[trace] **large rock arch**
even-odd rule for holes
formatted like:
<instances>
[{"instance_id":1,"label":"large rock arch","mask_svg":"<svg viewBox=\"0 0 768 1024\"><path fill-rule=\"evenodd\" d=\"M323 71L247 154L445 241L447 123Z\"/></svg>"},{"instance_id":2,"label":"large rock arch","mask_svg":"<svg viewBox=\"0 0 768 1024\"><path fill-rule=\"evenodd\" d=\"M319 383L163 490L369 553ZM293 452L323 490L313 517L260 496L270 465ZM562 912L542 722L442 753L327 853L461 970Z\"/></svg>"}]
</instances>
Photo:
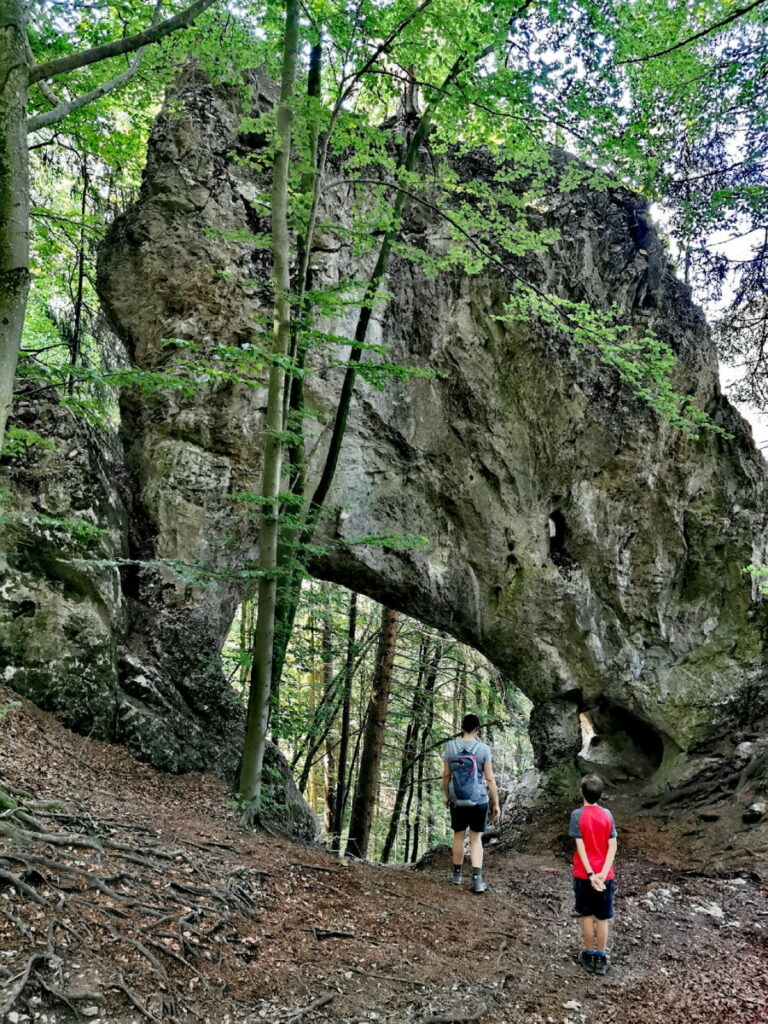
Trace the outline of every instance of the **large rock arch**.
<instances>
[{"instance_id":1,"label":"large rock arch","mask_svg":"<svg viewBox=\"0 0 768 1024\"><path fill-rule=\"evenodd\" d=\"M721 743L766 715L765 608L744 566L762 557L766 474L748 427L719 392L715 352L703 317L670 269L642 202L624 191L596 192L583 188L560 198L545 215L562 238L530 268L542 285L569 297L619 305L639 323L650 321L681 358L681 383L732 437L685 440L624 389L590 354L524 325L498 322L510 287L503 274L426 276L412 264L396 259L389 284L393 296L375 326L395 361L428 365L441 375L376 391L359 382L332 503L338 512L326 528L335 540L392 532L427 536L429 550L337 545L313 570L450 632L481 650L533 699L532 735L540 768L573 765L582 742L578 714L589 715L598 737L589 755L612 772L670 785L692 773ZM99 284L106 311L135 365L156 369L184 356L164 339L190 339L203 346L241 343L267 299L264 255L215 232L260 226L250 204L257 186L233 155L254 141L238 135L242 93L213 87L191 71L154 128L141 198L113 226L100 260ZM265 401L264 391L227 386L185 394L124 395L122 432L128 481L121 491L127 524L122 540L133 559L203 561L223 574L256 551L252 526L235 513L229 495L258 485L258 438ZM114 735L163 767L231 769L240 722L214 661L241 594L238 582L222 578L207 588L148 564L122 570L115 607ZM329 236L315 255L317 280L334 284L350 266L346 245ZM317 409L330 409L337 381L323 374L311 385ZM436 223L420 214L409 228L439 245ZM269 85L254 79L257 105L270 103Z\"/></svg>"}]
</instances>

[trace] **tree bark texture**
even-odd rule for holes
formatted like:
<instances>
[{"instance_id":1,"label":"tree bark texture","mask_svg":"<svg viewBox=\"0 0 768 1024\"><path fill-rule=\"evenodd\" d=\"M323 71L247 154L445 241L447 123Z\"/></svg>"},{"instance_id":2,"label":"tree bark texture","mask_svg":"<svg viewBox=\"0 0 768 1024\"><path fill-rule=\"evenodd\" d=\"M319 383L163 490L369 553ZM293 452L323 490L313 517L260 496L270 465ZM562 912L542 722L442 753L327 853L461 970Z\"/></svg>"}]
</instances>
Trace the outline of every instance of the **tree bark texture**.
<instances>
[{"instance_id":1,"label":"tree bark texture","mask_svg":"<svg viewBox=\"0 0 768 1024\"><path fill-rule=\"evenodd\" d=\"M381 759L386 719L392 682L392 672L395 658L398 623L398 612L383 607L374 679L367 720L356 790L352 808L346 855L365 858L369 842L374 808L378 793Z\"/></svg>"},{"instance_id":2,"label":"tree bark texture","mask_svg":"<svg viewBox=\"0 0 768 1024\"><path fill-rule=\"evenodd\" d=\"M22 0L0 0L0 433L0 450L4 440L6 426L12 403L14 382L20 347L30 279L29 266L29 180L28 155L25 125L29 71L26 44L26 27Z\"/></svg>"}]
</instances>

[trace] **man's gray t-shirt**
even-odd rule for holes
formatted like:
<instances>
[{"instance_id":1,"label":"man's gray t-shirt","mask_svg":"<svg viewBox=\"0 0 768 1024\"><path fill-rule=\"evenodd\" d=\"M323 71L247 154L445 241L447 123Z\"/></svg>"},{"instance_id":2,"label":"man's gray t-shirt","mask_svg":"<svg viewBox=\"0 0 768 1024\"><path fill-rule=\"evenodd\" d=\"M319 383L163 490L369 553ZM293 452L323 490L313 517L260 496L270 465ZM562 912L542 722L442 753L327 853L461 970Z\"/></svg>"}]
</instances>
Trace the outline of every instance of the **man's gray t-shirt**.
<instances>
[{"instance_id":1,"label":"man's gray t-shirt","mask_svg":"<svg viewBox=\"0 0 768 1024\"><path fill-rule=\"evenodd\" d=\"M448 741L445 747L443 758L446 761L465 751L476 757L477 761L479 777L478 781L482 795L478 805L488 802L488 791L483 771L485 762L492 760L492 752L488 745L478 740L467 740L456 739ZM455 802L455 796L452 778L449 787L449 799Z\"/></svg>"}]
</instances>

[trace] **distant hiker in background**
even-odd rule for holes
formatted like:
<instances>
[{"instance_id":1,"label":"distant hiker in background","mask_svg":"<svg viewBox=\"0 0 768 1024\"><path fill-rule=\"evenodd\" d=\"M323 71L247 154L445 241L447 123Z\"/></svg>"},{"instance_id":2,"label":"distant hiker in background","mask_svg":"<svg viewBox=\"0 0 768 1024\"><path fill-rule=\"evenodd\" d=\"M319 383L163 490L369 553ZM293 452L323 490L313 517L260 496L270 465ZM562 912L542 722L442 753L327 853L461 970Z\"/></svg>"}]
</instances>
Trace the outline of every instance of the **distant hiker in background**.
<instances>
[{"instance_id":1,"label":"distant hiker in background","mask_svg":"<svg viewBox=\"0 0 768 1024\"><path fill-rule=\"evenodd\" d=\"M603 789L603 781L598 775L586 775L581 780L582 807L573 811L570 819L569 836L575 839L576 849L573 855L573 886L575 897L575 912L581 919L584 947L579 956L579 964L590 973L605 975L610 967L607 951L609 921L614 915L613 899L615 886L613 865L617 847L617 833L613 817L607 809L598 805Z\"/></svg>"},{"instance_id":2,"label":"distant hiker in background","mask_svg":"<svg viewBox=\"0 0 768 1024\"><path fill-rule=\"evenodd\" d=\"M450 810L452 828L454 832L453 847L453 883L461 886L465 832L470 829L470 858L472 869L472 891L480 894L488 888L482 876L483 857L482 834L487 828L489 793L491 800L491 820L498 820L500 811L497 789L492 767L492 753L490 747L479 740L480 722L476 714L465 714L461 723L462 736L447 743L444 752L443 779L446 803Z\"/></svg>"}]
</instances>

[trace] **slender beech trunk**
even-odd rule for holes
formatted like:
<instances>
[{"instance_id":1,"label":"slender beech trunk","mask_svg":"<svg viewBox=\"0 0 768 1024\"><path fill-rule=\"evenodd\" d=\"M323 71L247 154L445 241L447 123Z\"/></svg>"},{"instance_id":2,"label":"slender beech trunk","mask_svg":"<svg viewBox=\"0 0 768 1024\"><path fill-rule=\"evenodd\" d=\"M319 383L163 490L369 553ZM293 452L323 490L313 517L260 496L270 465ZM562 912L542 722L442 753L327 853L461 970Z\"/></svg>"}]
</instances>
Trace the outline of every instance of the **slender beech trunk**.
<instances>
[{"instance_id":1,"label":"slender beech trunk","mask_svg":"<svg viewBox=\"0 0 768 1024\"><path fill-rule=\"evenodd\" d=\"M435 686L440 662L442 658L443 648L442 642L437 641L434 651L426 672L424 690L422 698L423 714L427 713L428 723L422 731L421 738L421 754L418 758L416 789L416 813L412 836L411 861L416 861L418 855L420 827L422 818L424 785L426 758L426 746L431 729Z\"/></svg>"},{"instance_id":2,"label":"slender beech trunk","mask_svg":"<svg viewBox=\"0 0 768 1024\"><path fill-rule=\"evenodd\" d=\"M489 680L489 688L487 700L486 713L487 726L486 728L485 741L491 746L494 741L494 735L493 722L496 715L497 705L496 692L493 688L494 679Z\"/></svg>"},{"instance_id":3,"label":"slender beech trunk","mask_svg":"<svg viewBox=\"0 0 768 1024\"><path fill-rule=\"evenodd\" d=\"M381 759L386 719L392 682L392 672L395 658L398 621L398 612L383 607L374 681L367 719L366 729L356 790L352 808L346 855L365 858L369 842L374 808L378 794Z\"/></svg>"},{"instance_id":4,"label":"slender beech trunk","mask_svg":"<svg viewBox=\"0 0 768 1024\"><path fill-rule=\"evenodd\" d=\"M342 815L346 812L346 808L349 801L350 794L357 788L357 783L359 771L359 759L361 742L365 729L365 717L357 733L352 757L350 763L347 785L345 787L343 805L341 811Z\"/></svg>"},{"instance_id":5,"label":"slender beech trunk","mask_svg":"<svg viewBox=\"0 0 768 1024\"><path fill-rule=\"evenodd\" d=\"M74 324L70 347L70 363L74 368L80 355L82 339L83 301L85 269L85 249L86 245L85 220L87 211L88 171L87 157L84 152L82 159L82 175L81 218L77 265L77 275L76 292L74 304ZM74 369L68 382L68 392L72 394L75 382Z\"/></svg>"},{"instance_id":6,"label":"slender beech trunk","mask_svg":"<svg viewBox=\"0 0 768 1024\"><path fill-rule=\"evenodd\" d=\"M350 727L351 698L356 648L357 604L358 594L351 592L348 617L347 645L338 761L337 774L337 789L334 807L334 820L332 830L331 848L335 851L340 850L340 840L343 827L343 815L347 791L346 780Z\"/></svg>"},{"instance_id":7,"label":"slender beech trunk","mask_svg":"<svg viewBox=\"0 0 768 1024\"><path fill-rule=\"evenodd\" d=\"M336 675L329 681L315 710L312 723L309 728L309 734L296 751L291 766L295 770L300 760L304 757L304 765L300 774L299 787L302 793L310 770L314 763L318 752L330 734L343 703L344 691L341 685L342 678L346 678L346 667L344 673ZM362 647L352 667L352 676L366 654L373 641L378 638L375 633Z\"/></svg>"},{"instance_id":8,"label":"slender beech trunk","mask_svg":"<svg viewBox=\"0 0 768 1024\"><path fill-rule=\"evenodd\" d=\"M189 25L217 0L197 0L183 11L138 33L116 39L82 51L70 53L36 65L27 39L26 4L21 0L0 0L0 451L3 444L11 407L30 281L29 262L29 174L27 133L45 125L57 123L70 113L110 92L132 76L139 63L135 60L131 68L95 89L66 101L59 101L44 84L49 78L123 54L134 53ZM54 109L27 119L28 91L34 82L55 105Z\"/></svg>"},{"instance_id":9,"label":"slender beech trunk","mask_svg":"<svg viewBox=\"0 0 768 1024\"><path fill-rule=\"evenodd\" d=\"M337 785L337 770L335 750L337 743L334 734L334 725L336 721L339 704L337 702L326 732L324 766L324 830L327 835L331 834L335 817L335 797ZM322 647L324 692L330 692L334 686L333 637L333 627L329 585L323 582L324 603L323 608Z\"/></svg>"},{"instance_id":10,"label":"slender beech trunk","mask_svg":"<svg viewBox=\"0 0 768 1024\"><path fill-rule=\"evenodd\" d=\"M291 150L292 110L299 42L299 0L286 0L286 18L280 98L277 115L277 150L274 162L271 209L275 297L273 339L273 361L270 368L266 424L263 432L264 458L261 495L266 499L259 541L259 568L261 573L247 718L247 729L240 776L240 794L247 805L243 817L249 821L259 816L263 761L267 732L272 672L277 581L276 577L279 524L278 496L280 489L283 447L282 439L285 372L282 366L290 345L290 239L288 221L289 164Z\"/></svg>"},{"instance_id":11,"label":"slender beech trunk","mask_svg":"<svg viewBox=\"0 0 768 1024\"><path fill-rule=\"evenodd\" d=\"M321 670L318 666L317 653L314 602L310 608L307 626L308 626L310 657L310 671L309 675L310 685L309 701L313 714L313 722L317 721L318 706L324 702L321 690ZM306 758L305 768L300 784L300 791L304 794L308 786L307 801L314 812L317 810L317 774L312 754ZM314 751L320 746L315 739ZM314 594L314 584L310 588Z\"/></svg>"},{"instance_id":12,"label":"slender beech trunk","mask_svg":"<svg viewBox=\"0 0 768 1024\"><path fill-rule=\"evenodd\" d=\"M303 567L306 561L305 549L312 541L319 517L333 482L346 429L358 367L363 353L368 330L378 295L388 268L391 252L401 221L407 200L406 193L401 190L396 193L391 224L383 237L375 265L365 289L339 398L323 470L306 512L305 523L299 534L298 552L293 544L286 546L287 557L298 563L281 597L279 612L279 624L274 653L274 676L281 676L288 643L299 602ZM446 89L458 74L466 59L462 58L455 62L435 100L430 102L422 115L410 140L401 165L404 171L411 173L430 130L434 111ZM316 190L323 177L319 171L317 178Z\"/></svg>"},{"instance_id":13,"label":"slender beech trunk","mask_svg":"<svg viewBox=\"0 0 768 1024\"><path fill-rule=\"evenodd\" d=\"M410 816L414 790L414 776L412 771L409 775L404 815L405 831L405 841L403 859L404 863L410 862L411 858L411 820Z\"/></svg>"},{"instance_id":14,"label":"slender beech trunk","mask_svg":"<svg viewBox=\"0 0 768 1024\"><path fill-rule=\"evenodd\" d=\"M240 626L240 648L241 652L251 651L252 647L254 619L254 609L252 600L246 598L241 605ZM244 662L240 667L239 674L239 682L242 693L245 693L247 687L249 676L249 668L248 664Z\"/></svg>"},{"instance_id":15,"label":"slender beech trunk","mask_svg":"<svg viewBox=\"0 0 768 1024\"><path fill-rule=\"evenodd\" d=\"M429 673L425 682L424 695L425 718L421 737L419 759L421 774L426 771L425 765L434 721L435 695L438 665L442 657L443 649L442 644L438 644L435 652L434 671ZM427 845L431 843L431 831L434 825L434 813L431 798L431 778L427 772L429 780L427 786Z\"/></svg>"},{"instance_id":16,"label":"slender beech trunk","mask_svg":"<svg viewBox=\"0 0 768 1024\"><path fill-rule=\"evenodd\" d=\"M456 718L455 731L459 730L460 724L463 716L467 711L466 705L467 689L467 671L466 664L462 663L457 677L455 695Z\"/></svg>"},{"instance_id":17,"label":"slender beech trunk","mask_svg":"<svg viewBox=\"0 0 768 1024\"><path fill-rule=\"evenodd\" d=\"M303 373L307 350L301 339L306 317L305 296L311 285L310 251L314 227L310 226L306 233L300 233L297 242L298 271L294 287L295 312L291 322L290 354L296 365L296 372L285 376L283 421L286 430L299 436L299 440L288 443L288 490L302 499L306 489L306 469L303 412L304 396ZM288 572L278 589L275 617L275 635L273 647L273 666L270 708L274 742L278 743L280 731L280 700L282 669L293 626L296 608L290 618L287 612L296 596L297 607L301 586L301 573L297 580L298 593L293 593L294 572ZM314 115L309 125L309 169L302 174L300 189L305 196L311 197L314 208L320 173L317 166L320 117L322 45L318 43L311 48L307 82L307 94L310 103L316 103ZM297 526L282 527L279 538L278 559L280 567L284 569L294 560Z\"/></svg>"},{"instance_id":18,"label":"slender beech trunk","mask_svg":"<svg viewBox=\"0 0 768 1024\"><path fill-rule=\"evenodd\" d=\"M420 832L423 808L424 780L426 758L420 758L418 764L416 787L416 809L412 840L411 861L414 862L418 859Z\"/></svg>"},{"instance_id":19,"label":"slender beech trunk","mask_svg":"<svg viewBox=\"0 0 768 1024\"><path fill-rule=\"evenodd\" d=\"M393 850L400 822L400 818L408 784L415 760L417 744L420 737L420 720L422 712L422 686L427 650L425 638L420 640L418 673L412 701L410 720L407 728L401 761L395 799L387 833L380 859L383 864L388 862Z\"/></svg>"},{"instance_id":20,"label":"slender beech trunk","mask_svg":"<svg viewBox=\"0 0 768 1024\"><path fill-rule=\"evenodd\" d=\"M10 411L30 280L29 263L29 171L25 120L26 116L29 71L26 47L25 4L20 0L0 0L0 450L3 444L6 425Z\"/></svg>"}]
</instances>

